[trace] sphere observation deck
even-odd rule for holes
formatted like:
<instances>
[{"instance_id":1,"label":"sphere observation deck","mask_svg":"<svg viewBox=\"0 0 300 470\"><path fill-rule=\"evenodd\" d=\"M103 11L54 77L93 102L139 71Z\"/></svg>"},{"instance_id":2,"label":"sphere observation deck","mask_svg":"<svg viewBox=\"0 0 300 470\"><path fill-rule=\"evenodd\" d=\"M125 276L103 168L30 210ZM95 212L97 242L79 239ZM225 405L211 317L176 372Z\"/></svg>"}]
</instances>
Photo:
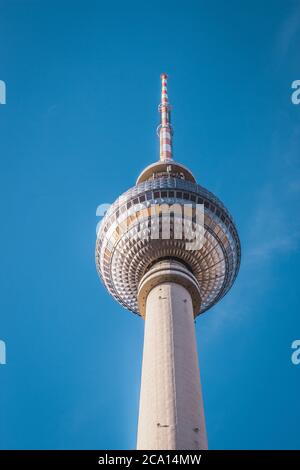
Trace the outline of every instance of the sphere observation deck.
<instances>
[{"instance_id":1,"label":"sphere observation deck","mask_svg":"<svg viewBox=\"0 0 300 470\"><path fill-rule=\"evenodd\" d=\"M196 183L194 176L187 168L173 160L167 159L149 166L140 174L136 185L120 196L110 207L102 221L97 234L96 251L96 264L99 275L105 286L114 298L123 306L136 314L140 314L137 298L139 286L143 277L155 262L165 259L173 259L181 262L191 270L199 285L201 296L201 305L197 315L209 309L223 297L231 287L239 270L241 253L239 237L235 225L231 216L220 200L205 188ZM200 249L186 250L186 244L196 229L195 210L197 205L202 205L204 212L203 243ZM170 214L170 236L166 239L162 238L162 206L172 207L175 203L177 210ZM182 224L187 228L180 239L176 235L176 224ZM153 238L153 229L158 233Z\"/></svg>"}]
</instances>

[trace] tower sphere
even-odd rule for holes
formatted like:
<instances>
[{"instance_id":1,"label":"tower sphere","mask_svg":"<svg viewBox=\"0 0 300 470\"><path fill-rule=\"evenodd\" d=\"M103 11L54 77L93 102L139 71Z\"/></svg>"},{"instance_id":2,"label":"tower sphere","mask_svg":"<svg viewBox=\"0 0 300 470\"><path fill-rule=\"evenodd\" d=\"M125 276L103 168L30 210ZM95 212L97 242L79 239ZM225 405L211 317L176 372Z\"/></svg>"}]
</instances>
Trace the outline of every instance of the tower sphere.
<instances>
[{"instance_id":1,"label":"tower sphere","mask_svg":"<svg viewBox=\"0 0 300 470\"><path fill-rule=\"evenodd\" d=\"M220 200L212 193L197 183L190 170L172 159L172 132L169 116L169 107L166 85L167 75L162 74L162 99L159 108L161 115L161 123L158 129L160 140L160 160L144 169L139 176L135 185L119 197L110 207L102 221L97 234L96 251L96 264L99 276L110 293L119 303L132 312L143 315L143 306L138 296L141 280L157 261L168 259L179 261L191 272L199 287L201 303L195 301L194 310L195 316L209 309L223 297L231 287L238 273L241 253L239 237L231 215ZM204 208L204 227L202 227L202 246L198 249L186 249L196 230L201 230L194 218L197 204ZM170 227L169 236L164 238L162 229L163 211L162 207L170 208ZM180 239L176 230L179 226L185 228Z\"/></svg>"}]
</instances>

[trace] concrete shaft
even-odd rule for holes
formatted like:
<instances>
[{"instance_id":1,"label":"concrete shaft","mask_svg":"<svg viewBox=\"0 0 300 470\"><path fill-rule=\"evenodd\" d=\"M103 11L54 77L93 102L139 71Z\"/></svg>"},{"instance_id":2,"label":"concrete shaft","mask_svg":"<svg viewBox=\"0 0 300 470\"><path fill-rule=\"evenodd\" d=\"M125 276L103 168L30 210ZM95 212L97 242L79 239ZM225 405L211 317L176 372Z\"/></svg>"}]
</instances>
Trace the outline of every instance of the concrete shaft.
<instances>
[{"instance_id":1,"label":"concrete shaft","mask_svg":"<svg viewBox=\"0 0 300 470\"><path fill-rule=\"evenodd\" d=\"M138 430L137 449L148 450L178 450L207 449L207 441L195 335L193 302L191 295L195 296L194 283L194 278L191 272L180 263L172 261L163 261L155 265L143 278L139 290L139 297L146 297L145 328ZM191 280L191 289L186 280L189 276ZM183 286L180 282L180 271L182 274Z\"/></svg>"}]
</instances>

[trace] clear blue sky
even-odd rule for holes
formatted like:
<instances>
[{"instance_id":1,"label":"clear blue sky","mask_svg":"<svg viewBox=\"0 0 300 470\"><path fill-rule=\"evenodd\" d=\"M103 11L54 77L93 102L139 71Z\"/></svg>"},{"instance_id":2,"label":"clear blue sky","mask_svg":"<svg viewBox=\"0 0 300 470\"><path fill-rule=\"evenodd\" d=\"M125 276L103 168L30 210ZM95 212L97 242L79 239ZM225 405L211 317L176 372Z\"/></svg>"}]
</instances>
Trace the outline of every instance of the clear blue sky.
<instances>
[{"instance_id":1,"label":"clear blue sky","mask_svg":"<svg viewBox=\"0 0 300 470\"><path fill-rule=\"evenodd\" d=\"M299 283L300 197L300 106L291 104L291 81L299 79L300 9L299 1L150 1L32 1L0 0L0 78L7 84L7 104L0 106L0 189L1 193L0 338L7 344L7 365L0 367L0 447L6 449L87 449L92 448L123 449L135 447L144 321L121 308L105 291L96 274L94 255L97 204L110 202L132 185L141 169L158 158L157 126L161 71L169 73L169 95L173 108L175 158L192 169L199 182L220 197L236 219L243 250L242 266L235 286L220 303L197 320L197 336L210 449L247 448L300 448L300 367L291 363L291 341L300 338Z\"/></svg>"}]
</instances>

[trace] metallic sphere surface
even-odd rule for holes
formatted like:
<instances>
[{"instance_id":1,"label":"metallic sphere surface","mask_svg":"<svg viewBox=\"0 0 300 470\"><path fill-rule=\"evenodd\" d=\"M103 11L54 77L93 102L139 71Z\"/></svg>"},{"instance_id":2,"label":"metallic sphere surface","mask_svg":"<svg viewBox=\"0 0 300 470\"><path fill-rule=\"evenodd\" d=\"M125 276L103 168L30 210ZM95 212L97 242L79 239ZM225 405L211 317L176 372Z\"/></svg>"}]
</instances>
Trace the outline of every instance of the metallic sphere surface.
<instances>
[{"instance_id":1,"label":"metallic sphere surface","mask_svg":"<svg viewBox=\"0 0 300 470\"><path fill-rule=\"evenodd\" d=\"M99 276L110 293L119 303L132 312L140 314L137 297L140 281L155 262L164 259L174 259L183 262L191 271L199 284L201 299L201 304L198 314L202 313L217 303L230 289L238 273L241 253L239 237L232 218L220 200L203 187L193 182L193 178L185 179L172 175L172 167L168 171L150 175L149 179L138 184L124 193L112 204L102 221L97 235L96 248L96 264ZM158 208L156 219L150 223L151 207L159 207L164 204L171 206L176 205L182 207L189 205L193 208L198 204L204 204L204 219L203 246L197 250L186 250L186 238L175 238L174 227L177 222L177 214L170 218L170 238L162 239L159 230L161 225ZM195 225L192 212L186 216L182 210L185 225L192 232ZM151 231L156 224L159 238L153 238ZM171 166L166 164L166 168Z\"/></svg>"}]
</instances>

